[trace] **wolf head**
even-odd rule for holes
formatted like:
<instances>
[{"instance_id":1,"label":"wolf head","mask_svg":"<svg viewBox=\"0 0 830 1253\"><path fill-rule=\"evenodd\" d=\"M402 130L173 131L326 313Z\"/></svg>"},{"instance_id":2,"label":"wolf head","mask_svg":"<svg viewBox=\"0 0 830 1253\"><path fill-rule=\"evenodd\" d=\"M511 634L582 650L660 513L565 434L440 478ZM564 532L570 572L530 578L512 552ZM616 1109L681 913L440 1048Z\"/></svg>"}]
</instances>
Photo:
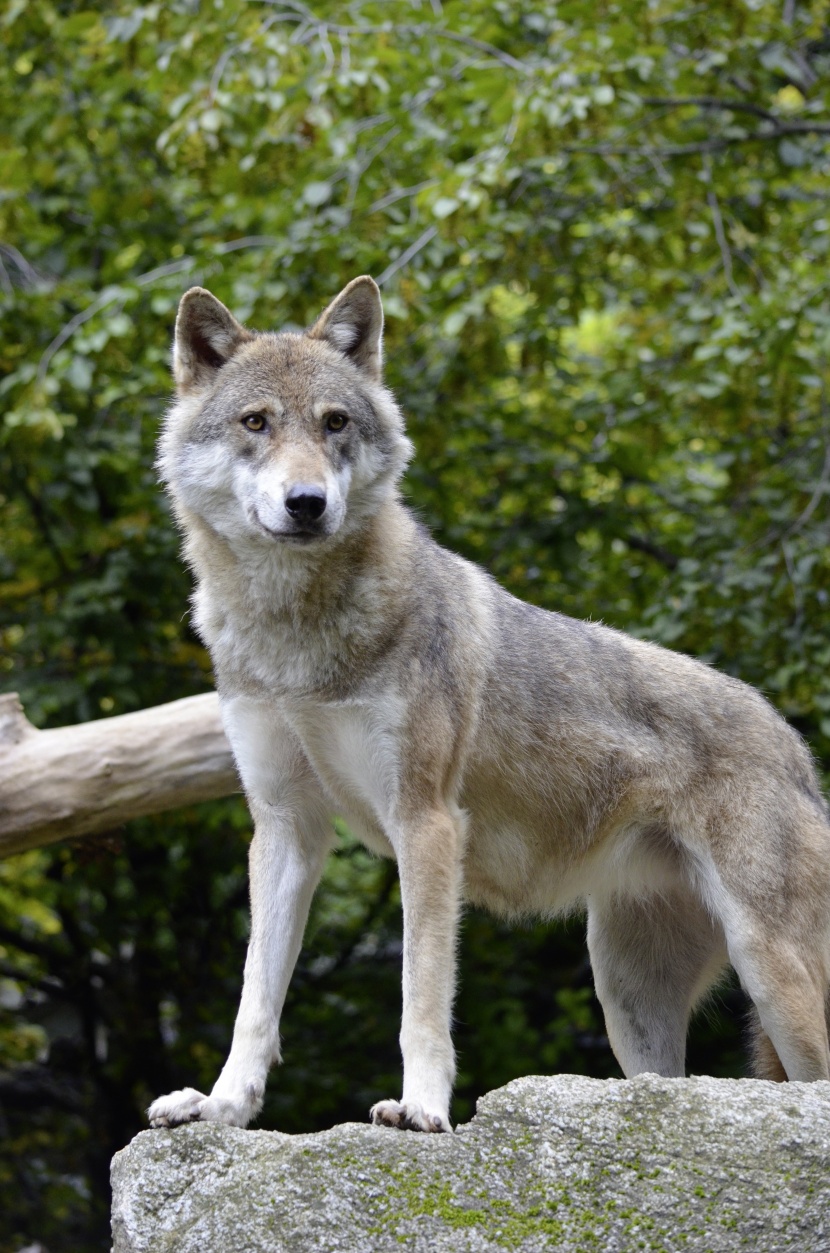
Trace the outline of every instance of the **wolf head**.
<instances>
[{"instance_id":1,"label":"wolf head","mask_svg":"<svg viewBox=\"0 0 830 1253\"><path fill-rule=\"evenodd\" d=\"M213 294L196 286L185 293L178 308L172 366L178 391L160 439L158 467L184 526L194 514L235 547L249 545L293 547L322 544L359 529L394 489L412 452L398 407L382 379L382 308L379 290L371 277L361 276L347 285L306 333L255 333L242 326Z\"/></svg>"}]
</instances>

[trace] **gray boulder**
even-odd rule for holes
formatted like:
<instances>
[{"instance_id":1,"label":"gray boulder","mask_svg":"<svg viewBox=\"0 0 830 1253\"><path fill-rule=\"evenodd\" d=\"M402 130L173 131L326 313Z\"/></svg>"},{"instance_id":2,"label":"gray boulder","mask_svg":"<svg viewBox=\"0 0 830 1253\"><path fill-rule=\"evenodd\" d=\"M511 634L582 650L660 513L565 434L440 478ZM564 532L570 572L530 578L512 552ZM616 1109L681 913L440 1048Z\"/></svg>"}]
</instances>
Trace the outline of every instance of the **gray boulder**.
<instances>
[{"instance_id":1,"label":"gray boulder","mask_svg":"<svg viewBox=\"0 0 830 1253\"><path fill-rule=\"evenodd\" d=\"M519 1079L479 1100L476 1117L451 1135L426 1135L347 1123L322 1133L295 1136L196 1123L173 1130L143 1132L113 1159L113 1253L374 1253L404 1249L427 1253L558 1250L582 1253L646 1250L718 1253L722 1250L828 1252L830 1248L830 1083L788 1084L696 1078L676 1081L646 1074L630 1081L597 1081L574 1076Z\"/></svg>"}]
</instances>

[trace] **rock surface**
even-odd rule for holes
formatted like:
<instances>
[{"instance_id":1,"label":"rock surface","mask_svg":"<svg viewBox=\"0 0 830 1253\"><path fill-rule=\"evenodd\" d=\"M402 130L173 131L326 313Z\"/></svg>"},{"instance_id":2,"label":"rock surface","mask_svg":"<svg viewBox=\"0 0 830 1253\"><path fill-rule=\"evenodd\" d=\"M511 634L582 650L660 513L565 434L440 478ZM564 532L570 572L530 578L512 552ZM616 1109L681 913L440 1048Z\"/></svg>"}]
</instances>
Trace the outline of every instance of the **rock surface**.
<instances>
[{"instance_id":1,"label":"rock surface","mask_svg":"<svg viewBox=\"0 0 830 1253\"><path fill-rule=\"evenodd\" d=\"M830 1248L830 1083L792 1084L707 1079L670 1080L648 1075L628 1081L597 1081L574 1076L520 1079L480 1100L475 1118L452 1135L430 1136L348 1123L322 1133L294 1136L205 1124L142 1133L113 1159L113 1253L373 1253L405 1249L420 1253L553 1250L577 1253L656 1250L666 1253L750 1250L754 1253L826 1253Z\"/></svg>"}]
</instances>

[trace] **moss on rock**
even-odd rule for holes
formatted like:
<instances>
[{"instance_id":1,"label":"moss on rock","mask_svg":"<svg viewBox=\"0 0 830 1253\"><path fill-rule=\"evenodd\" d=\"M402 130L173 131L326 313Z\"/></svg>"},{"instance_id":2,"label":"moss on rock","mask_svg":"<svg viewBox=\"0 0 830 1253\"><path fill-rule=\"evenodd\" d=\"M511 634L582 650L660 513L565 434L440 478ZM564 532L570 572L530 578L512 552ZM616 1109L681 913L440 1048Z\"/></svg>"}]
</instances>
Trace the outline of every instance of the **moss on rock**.
<instances>
[{"instance_id":1,"label":"moss on rock","mask_svg":"<svg viewBox=\"0 0 830 1253\"><path fill-rule=\"evenodd\" d=\"M289 1136L202 1124L141 1134L113 1160L113 1253L284 1253L368 1253L401 1249L461 1253L503 1250L621 1251L712 1253L753 1248L769 1253L830 1250L830 1084L796 1085L709 1079L670 1080L648 1075L629 1081L601 1081L572 1076L520 1079L480 1100L475 1118L451 1136L427 1136L349 1123L315 1135Z\"/></svg>"}]
</instances>

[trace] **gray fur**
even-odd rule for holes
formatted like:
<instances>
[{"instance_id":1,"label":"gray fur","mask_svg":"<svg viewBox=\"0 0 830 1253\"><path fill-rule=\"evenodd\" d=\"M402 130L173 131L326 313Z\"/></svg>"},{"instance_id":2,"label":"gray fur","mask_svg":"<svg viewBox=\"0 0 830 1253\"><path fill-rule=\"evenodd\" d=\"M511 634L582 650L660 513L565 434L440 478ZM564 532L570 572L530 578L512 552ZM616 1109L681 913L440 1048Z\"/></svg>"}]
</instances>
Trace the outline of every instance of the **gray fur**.
<instances>
[{"instance_id":1,"label":"gray fur","mask_svg":"<svg viewBox=\"0 0 830 1253\"><path fill-rule=\"evenodd\" d=\"M200 288L184 296L174 352L179 390L161 440L159 461L196 577L195 620L213 658L225 721L256 825L251 854L252 940L231 1055L210 1097L189 1089L158 1099L149 1111L156 1126L201 1118L245 1124L260 1108L268 1067L279 1058L279 1016L313 892L331 842L331 817L339 813L372 850L398 860L404 908L403 1097L375 1105L374 1121L426 1130L446 1130L454 1064L450 1027L458 917L463 899L515 917L587 909L589 948L611 1042L625 1073L683 1074L686 1028L691 1009L732 961L758 1012L756 1064L764 1076L806 1080L830 1076L824 1000L830 980L830 823L807 747L756 691L693 660L596 624L579 622L517 602L482 571L436 545L400 501L397 484L411 452L399 408L381 380L381 305L376 286L365 276L349 284L306 335L252 335ZM326 499L321 517L297 521L297 492Z\"/></svg>"}]
</instances>

